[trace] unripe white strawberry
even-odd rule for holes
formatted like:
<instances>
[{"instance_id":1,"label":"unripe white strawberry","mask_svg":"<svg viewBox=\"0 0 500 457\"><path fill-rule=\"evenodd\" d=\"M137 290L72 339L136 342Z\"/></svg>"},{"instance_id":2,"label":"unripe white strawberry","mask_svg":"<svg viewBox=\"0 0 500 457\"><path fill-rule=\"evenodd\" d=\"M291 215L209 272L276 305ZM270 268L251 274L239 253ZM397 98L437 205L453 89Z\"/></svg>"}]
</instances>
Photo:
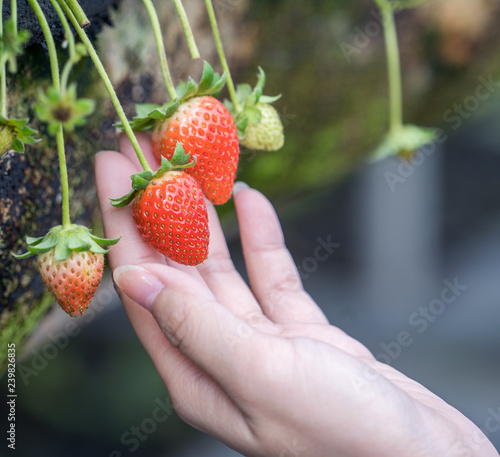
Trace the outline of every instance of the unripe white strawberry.
<instances>
[{"instance_id":1,"label":"unripe white strawberry","mask_svg":"<svg viewBox=\"0 0 500 457\"><path fill-rule=\"evenodd\" d=\"M263 103L259 103L255 106L261 113L260 123L254 124L249 121L245 130L245 135L240 144L250 149L268 151L275 151L281 148L284 143L284 137L283 126L278 113L274 107L268 104Z\"/></svg>"}]
</instances>

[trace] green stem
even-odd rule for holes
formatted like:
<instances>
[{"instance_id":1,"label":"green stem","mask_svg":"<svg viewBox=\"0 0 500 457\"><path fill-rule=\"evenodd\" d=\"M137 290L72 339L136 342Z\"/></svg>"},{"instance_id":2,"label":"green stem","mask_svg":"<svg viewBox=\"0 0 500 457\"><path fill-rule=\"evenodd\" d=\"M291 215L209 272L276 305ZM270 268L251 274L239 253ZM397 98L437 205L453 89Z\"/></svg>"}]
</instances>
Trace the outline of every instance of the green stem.
<instances>
[{"instance_id":1,"label":"green stem","mask_svg":"<svg viewBox=\"0 0 500 457\"><path fill-rule=\"evenodd\" d=\"M56 138L60 171L60 175L62 194L62 221L63 227L67 227L71 224L69 204L69 187L66 160L63 127L60 123ZM48 50L54 88L59 91L61 90L57 51L51 31L45 16L37 0L28 0L37 17L42 29L44 35Z\"/></svg>"},{"instance_id":2,"label":"green stem","mask_svg":"<svg viewBox=\"0 0 500 457\"><path fill-rule=\"evenodd\" d=\"M63 126L61 122L56 137L59 163L61 184L62 192L62 224L64 228L68 228L71 224L69 208L69 185L65 152L64 137Z\"/></svg>"},{"instance_id":3,"label":"green stem","mask_svg":"<svg viewBox=\"0 0 500 457\"><path fill-rule=\"evenodd\" d=\"M42 10L37 0L28 0L37 17L39 23L42 29L48 49L53 85L60 92L60 84L59 67L56 47L51 31L50 27Z\"/></svg>"},{"instance_id":4,"label":"green stem","mask_svg":"<svg viewBox=\"0 0 500 457\"><path fill-rule=\"evenodd\" d=\"M68 45L69 57L64 66L61 76L61 95L63 98L67 88L69 75L73 66L76 55L76 51L75 40L71 29L66 17L64 13L59 5L56 0L51 0L51 2L58 15L63 27Z\"/></svg>"},{"instance_id":5,"label":"green stem","mask_svg":"<svg viewBox=\"0 0 500 457\"><path fill-rule=\"evenodd\" d=\"M65 0L58 0L60 5L70 20L77 32L81 40L85 46L109 94L116 111L126 133L131 143L142 166L145 171L152 171L142 151L135 135L129 123L125 113L110 79L106 72L104 67L92 43L84 31L80 26L76 18L70 9Z\"/></svg>"},{"instance_id":6,"label":"green stem","mask_svg":"<svg viewBox=\"0 0 500 457\"><path fill-rule=\"evenodd\" d=\"M6 80L6 63L7 62L3 61L0 67L0 113L3 117L7 118L7 94L6 85L7 87Z\"/></svg>"},{"instance_id":7,"label":"green stem","mask_svg":"<svg viewBox=\"0 0 500 457\"><path fill-rule=\"evenodd\" d=\"M13 25L13 30L14 36L16 39L18 34L17 15L18 17L17 10L17 0L11 0L11 18ZM17 73L17 61L15 57L12 57L10 61L10 65L9 69L11 73Z\"/></svg>"},{"instance_id":8,"label":"green stem","mask_svg":"<svg viewBox=\"0 0 500 457\"><path fill-rule=\"evenodd\" d=\"M17 0L12 0L11 3L11 17L13 22L13 26L14 36L17 36Z\"/></svg>"},{"instance_id":9,"label":"green stem","mask_svg":"<svg viewBox=\"0 0 500 457\"><path fill-rule=\"evenodd\" d=\"M227 79L227 86L230 97L236 112L238 113L242 111L242 108L237 100L235 87L232 79L230 71L224 51L217 22L213 5L211 0L205 0L206 5L212 29L213 34L215 41L217 50L221 63L224 72L225 72Z\"/></svg>"},{"instance_id":10,"label":"green stem","mask_svg":"<svg viewBox=\"0 0 500 457\"><path fill-rule=\"evenodd\" d=\"M6 60L1 58L0 67L0 114L5 117L7 117L7 92L6 85L7 87L6 80ZM0 37L3 37L3 17L0 21ZM0 11L3 11L3 0L0 0Z\"/></svg>"},{"instance_id":11,"label":"green stem","mask_svg":"<svg viewBox=\"0 0 500 457\"><path fill-rule=\"evenodd\" d=\"M152 25L157 47L160 64L167 91L171 100L177 99L177 93L174 85L172 79L169 68L160 24L156 10L151 0L142 0L147 10Z\"/></svg>"},{"instance_id":12,"label":"green stem","mask_svg":"<svg viewBox=\"0 0 500 457\"><path fill-rule=\"evenodd\" d=\"M388 0L376 0L383 17L383 21L384 33L387 57L387 63L389 87L390 91L390 128L393 131L403 126L403 103L400 59L398 41L393 9Z\"/></svg>"},{"instance_id":13,"label":"green stem","mask_svg":"<svg viewBox=\"0 0 500 457\"><path fill-rule=\"evenodd\" d=\"M174 0L174 3L185 35L192 59L200 59L200 54L194 38L194 36L185 10L183 4L181 0Z\"/></svg>"},{"instance_id":14,"label":"green stem","mask_svg":"<svg viewBox=\"0 0 500 457\"><path fill-rule=\"evenodd\" d=\"M90 25L90 21L86 15L84 11L77 0L65 0L69 8L75 17L78 23L81 28L85 28L89 26Z\"/></svg>"}]
</instances>

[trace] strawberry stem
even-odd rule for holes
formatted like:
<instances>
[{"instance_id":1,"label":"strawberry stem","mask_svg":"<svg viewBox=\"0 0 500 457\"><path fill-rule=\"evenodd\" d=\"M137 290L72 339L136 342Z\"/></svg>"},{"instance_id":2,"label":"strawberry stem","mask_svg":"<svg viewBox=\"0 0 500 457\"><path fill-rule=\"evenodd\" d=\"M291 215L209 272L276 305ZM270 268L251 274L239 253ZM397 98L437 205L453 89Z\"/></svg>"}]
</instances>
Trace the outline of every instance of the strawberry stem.
<instances>
[{"instance_id":1,"label":"strawberry stem","mask_svg":"<svg viewBox=\"0 0 500 457\"><path fill-rule=\"evenodd\" d=\"M236 113L240 113L243 109L240 104L237 98L236 93L235 87L233 82L223 47L213 5L211 0L205 0L206 5L213 34L216 45L217 50L222 67L226 75L227 79L227 85L228 91Z\"/></svg>"},{"instance_id":2,"label":"strawberry stem","mask_svg":"<svg viewBox=\"0 0 500 457\"><path fill-rule=\"evenodd\" d=\"M183 4L181 0L174 0L174 3L185 35L192 59L200 59L200 54L194 38L194 36L185 10Z\"/></svg>"},{"instance_id":3,"label":"strawberry stem","mask_svg":"<svg viewBox=\"0 0 500 457\"><path fill-rule=\"evenodd\" d=\"M69 186L67 168L65 153L64 136L63 128L63 124L61 123L58 130L56 137L56 141L57 145L59 162L60 172L61 187L62 197L62 224L64 228L68 228L71 224L69 208Z\"/></svg>"},{"instance_id":4,"label":"strawberry stem","mask_svg":"<svg viewBox=\"0 0 500 457\"><path fill-rule=\"evenodd\" d=\"M59 5L56 0L51 0L51 2L58 15L63 27L65 34L66 40L68 44L69 58L65 64L61 76L61 96L64 97L67 87L69 77L76 55L75 40L72 32L68 22L64 13Z\"/></svg>"},{"instance_id":5,"label":"strawberry stem","mask_svg":"<svg viewBox=\"0 0 500 457\"><path fill-rule=\"evenodd\" d=\"M66 2L66 0L58 0L60 5L70 20L77 32L81 40L85 46L109 94L118 116L142 166L145 171L152 171L142 151L135 135L132 129L110 79L92 43L85 32L80 25L78 21Z\"/></svg>"},{"instance_id":6,"label":"strawberry stem","mask_svg":"<svg viewBox=\"0 0 500 457\"><path fill-rule=\"evenodd\" d=\"M57 52L52 34L51 33L50 27L42 10L37 0L28 0L37 17L39 23L42 29L46 42L48 50L52 77L53 85L59 92L60 88L60 81L58 61Z\"/></svg>"},{"instance_id":7,"label":"strawberry stem","mask_svg":"<svg viewBox=\"0 0 500 457\"><path fill-rule=\"evenodd\" d=\"M75 17L78 22L78 23L81 28L85 28L89 26L90 25L90 21L87 17L84 11L80 5L77 0L65 0L69 8Z\"/></svg>"},{"instance_id":8,"label":"strawberry stem","mask_svg":"<svg viewBox=\"0 0 500 457\"><path fill-rule=\"evenodd\" d=\"M6 67L6 60L2 59L0 63L0 113L3 117L7 117L7 100ZM0 21L0 37L3 37L3 17ZM3 0L0 0L0 11L3 11Z\"/></svg>"},{"instance_id":9,"label":"strawberry stem","mask_svg":"<svg viewBox=\"0 0 500 457\"><path fill-rule=\"evenodd\" d=\"M18 32L17 21L17 0L11 0L11 16L13 28L13 37L17 37ZM9 70L13 73L17 73L17 63L16 59L11 59L10 64Z\"/></svg>"},{"instance_id":10,"label":"strawberry stem","mask_svg":"<svg viewBox=\"0 0 500 457\"><path fill-rule=\"evenodd\" d=\"M13 26L14 36L17 36L17 0L11 0L11 17L13 21Z\"/></svg>"},{"instance_id":11,"label":"strawberry stem","mask_svg":"<svg viewBox=\"0 0 500 457\"><path fill-rule=\"evenodd\" d=\"M390 130L395 131L402 127L403 123L403 104L400 60L397 34L394 16L394 11L392 6L388 0L375 0L382 14L387 60L388 78L390 94Z\"/></svg>"},{"instance_id":12,"label":"strawberry stem","mask_svg":"<svg viewBox=\"0 0 500 457\"><path fill-rule=\"evenodd\" d=\"M156 41L160 65L163 76L168 94L171 100L177 99L177 93L174 85L172 79L168 64L168 62L160 24L156 10L151 0L143 0L144 5L148 13L152 25L154 36Z\"/></svg>"},{"instance_id":13,"label":"strawberry stem","mask_svg":"<svg viewBox=\"0 0 500 457\"><path fill-rule=\"evenodd\" d=\"M42 29L44 35L48 50L54 88L59 91L61 89L57 51L53 37L51 33L50 27L42 10L37 0L28 0L36 15ZM71 224L69 206L69 187L65 151L63 127L61 123L56 138L59 162L62 198L62 217L63 227L67 227Z\"/></svg>"}]
</instances>

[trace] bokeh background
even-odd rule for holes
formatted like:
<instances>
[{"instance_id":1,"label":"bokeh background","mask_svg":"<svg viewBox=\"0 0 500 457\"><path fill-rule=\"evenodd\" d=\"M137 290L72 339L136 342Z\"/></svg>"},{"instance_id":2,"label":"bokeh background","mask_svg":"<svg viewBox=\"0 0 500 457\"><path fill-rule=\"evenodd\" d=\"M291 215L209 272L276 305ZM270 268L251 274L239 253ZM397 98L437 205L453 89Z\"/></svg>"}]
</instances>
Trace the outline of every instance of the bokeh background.
<instances>
[{"instance_id":1,"label":"bokeh background","mask_svg":"<svg viewBox=\"0 0 500 457\"><path fill-rule=\"evenodd\" d=\"M381 139L389 121L383 33L372 1L214 0L236 80L254 82L258 64L267 71L267 94L283 94L276 106L285 125L286 143L280 152L257 154L242 150L239 178L268 194L279 214L287 242L307 289L333 323L361 341L379 357L445 399L481 427L496 425L486 432L500 450L500 29L500 3L495 0L434 0L422 7L397 13L404 83L406 122L442 128L442 140L422 149L412 164L393 158L373 164L365 160ZM239 455L181 422L172 410L166 390L137 339L116 296L108 272L87 315L76 322L55 307L42 322L17 363L17 456L69 456L225 457ZM245 274L232 202L220 210L235 264ZM113 53L117 31L109 28L100 37L104 55ZM139 1L128 11L115 12L118 26L139 15ZM195 0L185 2L191 19L203 22L203 10ZM182 50L171 56L175 68L190 68ZM326 242L333 246L327 258L315 258L315 249ZM172 39L180 35L174 26L165 34ZM211 53L209 44L199 42L202 53ZM128 40L134 41L133 29L127 26ZM110 71L121 73L118 62ZM395 343L404 335L405 345ZM6 424L2 405L1 424Z\"/></svg>"}]
</instances>

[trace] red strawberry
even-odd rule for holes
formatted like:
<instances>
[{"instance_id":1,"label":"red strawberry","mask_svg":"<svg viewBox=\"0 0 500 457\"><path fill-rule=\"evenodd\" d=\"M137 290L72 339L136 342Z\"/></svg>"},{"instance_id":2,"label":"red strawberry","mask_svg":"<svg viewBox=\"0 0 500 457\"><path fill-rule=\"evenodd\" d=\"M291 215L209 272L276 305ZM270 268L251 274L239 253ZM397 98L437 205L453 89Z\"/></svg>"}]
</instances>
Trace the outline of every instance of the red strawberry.
<instances>
[{"instance_id":1,"label":"red strawberry","mask_svg":"<svg viewBox=\"0 0 500 457\"><path fill-rule=\"evenodd\" d=\"M86 310L99 285L103 273L104 261L104 255L91 252L92 251L80 252L73 251L67 260L56 260L55 255L55 247L52 250L38 255L37 264L43 281L64 311L73 317L81 316Z\"/></svg>"},{"instance_id":2,"label":"red strawberry","mask_svg":"<svg viewBox=\"0 0 500 457\"><path fill-rule=\"evenodd\" d=\"M134 200L133 209L133 218L144 240L166 256L179 263L187 265L197 265L204 261L208 255L209 233L207 211L202 190L199 184L193 177L182 171L167 171L167 172L151 180L145 190L139 191Z\"/></svg>"},{"instance_id":3,"label":"red strawberry","mask_svg":"<svg viewBox=\"0 0 500 457\"><path fill-rule=\"evenodd\" d=\"M197 159L196 165L186 171L199 181L207 198L215 204L222 204L228 201L231 195L239 159L239 145L236 125L230 113L221 102L210 96L202 96L193 98L181 104L173 116L157 122L152 135L152 143L155 156L159 159L163 156L170 160L175 152L177 143L181 143L186 152Z\"/></svg>"}]
</instances>

